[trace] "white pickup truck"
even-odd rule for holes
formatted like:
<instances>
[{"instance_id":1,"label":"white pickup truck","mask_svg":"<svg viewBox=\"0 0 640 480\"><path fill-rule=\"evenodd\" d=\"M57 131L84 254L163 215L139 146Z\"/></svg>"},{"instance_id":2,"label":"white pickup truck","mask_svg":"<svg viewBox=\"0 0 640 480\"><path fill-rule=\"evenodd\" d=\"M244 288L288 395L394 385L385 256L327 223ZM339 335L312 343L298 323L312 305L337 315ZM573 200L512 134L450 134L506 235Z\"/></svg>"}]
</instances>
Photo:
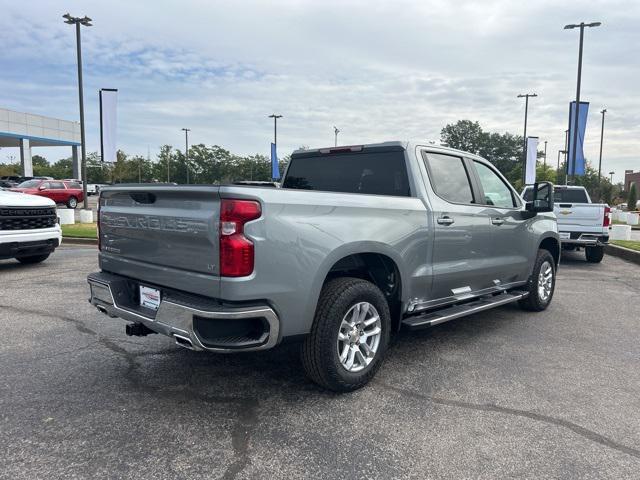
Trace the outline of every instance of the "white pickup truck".
<instances>
[{"instance_id":1,"label":"white pickup truck","mask_svg":"<svg viewBox=\"0 0 640 480\"><path fill-rule=\"evenodd\" d=\"M44 197L9 191L0 189L0 260L14 258L23 263L38 263L46 260L53 251L60 245L62 237L54 201Z\"/></svg>"},{"instance_id":2,"label":"white pickup truck","mask_svg":"<svg viewBox=\"0 0 640 480\"><path fill-rule=\"evenodd\" d=\"M609 241L609 227L611 223L611 211L609 205L592 203L588 193L583 186L561 186L555 185L554 190L554 209L557 219L559 234L563 250L577 250L584 247L587 261L598 264L604 256L604 245ZM533 187L527 186L521 194L525 202L533 193Z\"/></svg>"}]
</instances>

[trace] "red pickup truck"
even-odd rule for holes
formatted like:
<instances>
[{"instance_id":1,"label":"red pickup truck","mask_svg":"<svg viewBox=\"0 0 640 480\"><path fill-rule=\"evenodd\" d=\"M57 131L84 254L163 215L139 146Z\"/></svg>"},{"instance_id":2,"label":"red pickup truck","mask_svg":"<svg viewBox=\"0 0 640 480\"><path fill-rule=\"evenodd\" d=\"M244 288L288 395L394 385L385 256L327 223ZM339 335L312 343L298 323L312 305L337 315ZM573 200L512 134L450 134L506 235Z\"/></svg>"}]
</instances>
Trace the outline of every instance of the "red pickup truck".
<instances>
[{"instance_id":1,"label":"red pickup truck","mask_svg":"<svg viewBox=\"0 0 640 480\"><path fill-rule=\"evenodd\" d=\"M75 209L79 203L84 199L82 186L76 182L53 180L39 180L35 179L23 182L16 187L9 190L13 191L47 197L59 204L64 204L69 208Z\"/></svg>"}]
</instances>

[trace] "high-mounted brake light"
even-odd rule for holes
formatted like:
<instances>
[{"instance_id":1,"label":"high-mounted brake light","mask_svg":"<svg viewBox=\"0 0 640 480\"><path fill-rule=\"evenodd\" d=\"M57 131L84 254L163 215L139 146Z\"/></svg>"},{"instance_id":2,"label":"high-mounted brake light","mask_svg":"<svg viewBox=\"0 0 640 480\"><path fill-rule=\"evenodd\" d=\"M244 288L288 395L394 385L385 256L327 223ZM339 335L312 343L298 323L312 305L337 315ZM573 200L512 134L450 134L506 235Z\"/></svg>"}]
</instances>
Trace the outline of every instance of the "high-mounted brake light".
<instances>
[{"instance_id":1,"label":"high-mounted brake light","mask_svg":"<svg viewBox=\"0 0 640 480\"><path fill-rule=\"evenodd\" d=\"M363 150L363 145L358 145L360 146L351 146L339 147L319 149L320 154L332 154L336 153L355 152L359 152Z\"/></svg>"},{"instance_id":2,"label":"high-mounted brake light","mask_svg":"<svg viewBox=\"0 0 640 480\"><path fill-rule=\"evenodd\" d=\"M611 222L611 210L609 206L605 206L604 213L603 223L603 227L607 227L610 226Z\"/></svg>"},{"instance_id":3,"label":"high-mounted brake light","mask_svg":"<svg viewBox=\"0 0 640 480\"><path fill-rule=\"evenodd\" d=\"M244 224L261 216L261 205L256 201L249 200L223 199L221 203L220 216L220 275L228 277L238 277L250 275L254 269L254 244L244 236Z\"/></svg>"}]
</instances>

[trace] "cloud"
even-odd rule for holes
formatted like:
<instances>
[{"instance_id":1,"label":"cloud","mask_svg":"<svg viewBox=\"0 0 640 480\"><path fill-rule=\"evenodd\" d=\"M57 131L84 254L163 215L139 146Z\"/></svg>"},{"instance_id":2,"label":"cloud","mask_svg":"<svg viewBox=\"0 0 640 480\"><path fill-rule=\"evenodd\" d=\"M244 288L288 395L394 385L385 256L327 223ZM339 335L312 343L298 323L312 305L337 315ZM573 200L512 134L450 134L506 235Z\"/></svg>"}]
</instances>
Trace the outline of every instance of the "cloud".
<instances>
[{"instance_id":1,"label":"cloud","mask_svg":"<svg viewBox=\"0 0 640 480\"><path fill-rule=\"evenodd\" d=\"M182 127L190 127L192 143L220 144L237 153L267 153L273 126L267 115L275 111L285 116L278 124L280 153L286 153L301 145L321 146L333 143L333 125L339 126L341 143L363 143L398 138L438 138L441 127L462 117L480 121L486 130L522 133L524 106L516 94L534 90L540 97L531 100L528 132L548 141L549 158L554 160L563 143L570 99L574 98L578 33L561 30L565 23L600 20L604 26L586 32L582 98L592 102L587 133L586 156L596 161L600 134L599 110L606 105L605 169L622 170L640 167L637 154L640 122L640 98L636 93L640 49L640 6L635 2L514 2L497 0L480 2L418 1L371 2L363 1L126 2L117 0L109 2L69 2L71 14L92 16L95 26L83 31L88 150L97 150L99 135L97 92L100 87L119 88L119 139L123 150L138 155L166 143L182 147ZM20 4L6 2L0 22L0 68L0 106L70 119L78 118L73 29L62 23L60 7L52 2L37 1ZM51 159L68 154L60 149L44 152Z\"/></svg>"}]
</instances>

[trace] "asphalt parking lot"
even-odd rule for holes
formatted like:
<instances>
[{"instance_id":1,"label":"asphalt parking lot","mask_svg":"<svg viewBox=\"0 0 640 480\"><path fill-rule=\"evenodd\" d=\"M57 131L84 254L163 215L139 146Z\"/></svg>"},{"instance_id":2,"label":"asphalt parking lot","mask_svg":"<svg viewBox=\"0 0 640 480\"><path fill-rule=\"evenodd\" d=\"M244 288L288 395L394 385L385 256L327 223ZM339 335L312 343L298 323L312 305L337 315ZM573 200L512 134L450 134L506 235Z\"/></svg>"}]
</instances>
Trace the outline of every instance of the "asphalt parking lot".
<instances>
[{"instance_id":1,"label":"asphalt parking lot","mask_svg":"<svg viewBox=\"0 0 640 480\"><path fill-rule=\"evenodd\" d=\"M553 303L547 311L534 315L509 306L397 338L373 384L346 396L326 393L304 379L294 346L261 353L226 356L191 352L156 334L145 338L125 337L123 321L101 315L87 303L86 274L97 269L95 248L68 247L59 249L45 264L30 266L0 260L0 321L5 335L0 348L0 478L55 478L350 478L639 478L640 472L640 270L634 265L609 256L599 266L585 263L581 254L564 258Z\"/></svg>"}]
</instances>

